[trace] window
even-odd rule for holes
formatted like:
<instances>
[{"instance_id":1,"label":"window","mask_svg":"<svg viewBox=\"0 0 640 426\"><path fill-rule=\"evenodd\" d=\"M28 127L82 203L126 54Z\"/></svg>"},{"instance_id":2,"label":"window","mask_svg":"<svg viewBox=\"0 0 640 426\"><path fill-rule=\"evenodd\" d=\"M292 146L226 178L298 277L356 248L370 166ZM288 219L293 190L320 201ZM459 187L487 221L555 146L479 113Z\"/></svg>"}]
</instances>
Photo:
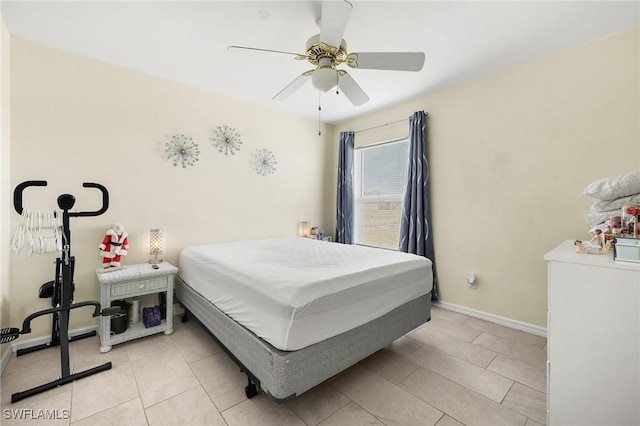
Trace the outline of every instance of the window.
<instances>
[{"instance_id":1,"label":"window","mask_svg":"<svg viewBox=\"0 0 640 426\"><path fill-rule=\"evenodd\" d=\"M387 248L397 250L399 242L399 237L408 155L408 139L405 139L354 149L354 234L356 244Z\"/></svg>"}]
</instances>

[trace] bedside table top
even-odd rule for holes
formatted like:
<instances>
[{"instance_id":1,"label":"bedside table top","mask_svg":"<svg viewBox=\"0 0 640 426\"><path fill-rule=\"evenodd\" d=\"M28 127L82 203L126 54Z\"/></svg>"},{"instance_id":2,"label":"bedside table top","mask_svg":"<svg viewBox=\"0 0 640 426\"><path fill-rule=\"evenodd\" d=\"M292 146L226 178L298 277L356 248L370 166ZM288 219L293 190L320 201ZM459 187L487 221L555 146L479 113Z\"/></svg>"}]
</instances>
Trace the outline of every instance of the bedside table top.
<instances>
[{"instance_id":1,"label":"bedside table top","mask_svg":"<svg viewBox=\"0 0 640 426\"><path fill-rule=\"evenodd\" d=\"M98 269L96 272L100 284L106 284L157 276L161 276L169 274L175 274L178 272L178 268L166 261L158 264L159 268L155 270L150 263L127 265L112 271L108 269Z\"/></svg>"}]
</instances>

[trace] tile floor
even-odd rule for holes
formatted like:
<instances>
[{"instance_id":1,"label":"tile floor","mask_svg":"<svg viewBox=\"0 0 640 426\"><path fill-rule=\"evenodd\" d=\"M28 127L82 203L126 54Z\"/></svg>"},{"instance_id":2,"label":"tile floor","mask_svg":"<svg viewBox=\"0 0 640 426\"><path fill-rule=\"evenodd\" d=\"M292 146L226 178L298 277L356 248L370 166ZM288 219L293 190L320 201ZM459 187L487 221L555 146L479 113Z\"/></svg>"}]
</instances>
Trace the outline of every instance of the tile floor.
<instances>
[{"instance_id":1,"label":"tile floor","mask_svg":"<svg viewBox=\"0 0 640 426\"><path fill-rule=\"evenodd\" d=\"M182 324L177 316L172 336L161 334L115 346L108 354L100 354L97 336L71 343L72 370L79 371L110 361L114 364L112 369L11 404L11 394L55 379L59 374L59 352L56 347L11 359L1 379L2 425L59 424L78 426L91 425L350 425L530 425L545 424L546 411L545 378L546 339L439 308L433 307L431 321L332 379L283 405L273 403L261 393L249 400L244 396L246 378L196 321ZM43 422L42 416L54 417Z\"/></svg>"}]
</instances>

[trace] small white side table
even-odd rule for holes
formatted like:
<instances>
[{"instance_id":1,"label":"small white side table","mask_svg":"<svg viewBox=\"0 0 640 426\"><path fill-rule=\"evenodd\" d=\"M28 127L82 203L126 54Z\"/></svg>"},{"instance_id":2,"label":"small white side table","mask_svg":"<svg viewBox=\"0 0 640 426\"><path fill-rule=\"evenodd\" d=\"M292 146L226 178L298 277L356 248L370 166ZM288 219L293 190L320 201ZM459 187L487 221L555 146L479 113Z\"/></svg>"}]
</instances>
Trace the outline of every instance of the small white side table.
<instances>
[{"instance_id":1,"label":"small white side table","mask_svg":"<svg viewBox=\"0 0 640 426\"><path fill-rule=\"evenodd\" d=\"M100 287L100 302L103 308L109 307L114 300L118 300L162 292L166 292L166 317L159 326L145 328L142 318L138 324L133 324L123 333L111 335L111 316L100 316L99 333L101 345L100 352L105 353L111 350L113 345L162 332L168 335L173 332L173 296L174 278L178 271L176 267L167 262L158 263L159 269L154 269L150 263L132 265L128 265L113 271L100 269L96 271Z\"/></svg>"}]
</instances>

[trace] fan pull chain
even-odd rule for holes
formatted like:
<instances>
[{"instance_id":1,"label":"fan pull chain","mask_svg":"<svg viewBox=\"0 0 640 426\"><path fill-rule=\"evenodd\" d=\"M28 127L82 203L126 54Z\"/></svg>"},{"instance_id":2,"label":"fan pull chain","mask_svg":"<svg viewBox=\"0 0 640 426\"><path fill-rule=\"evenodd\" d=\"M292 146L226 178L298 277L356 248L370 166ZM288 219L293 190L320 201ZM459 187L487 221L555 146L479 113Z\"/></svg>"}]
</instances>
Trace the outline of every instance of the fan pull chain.
<instances>
[{"instance_id":1,"label":"fan pull chain","mask_svg":"<svg viewBox=\"0 0 640 426\"><path fill-rule=\"evenodd\" d=\"M336 95L339 95L339 74L340 73L336 72Z\"/></svg>"},{"instance_id":2,"label":"fan pull chain","mask_svg":"<svg viewBox=\"0 0 640 426\"><path fill-rule=\"evenodd\" d=\"M321 96L319 91L318 94L318 136L321 136Z\"/></svg>"}]
</instances>

